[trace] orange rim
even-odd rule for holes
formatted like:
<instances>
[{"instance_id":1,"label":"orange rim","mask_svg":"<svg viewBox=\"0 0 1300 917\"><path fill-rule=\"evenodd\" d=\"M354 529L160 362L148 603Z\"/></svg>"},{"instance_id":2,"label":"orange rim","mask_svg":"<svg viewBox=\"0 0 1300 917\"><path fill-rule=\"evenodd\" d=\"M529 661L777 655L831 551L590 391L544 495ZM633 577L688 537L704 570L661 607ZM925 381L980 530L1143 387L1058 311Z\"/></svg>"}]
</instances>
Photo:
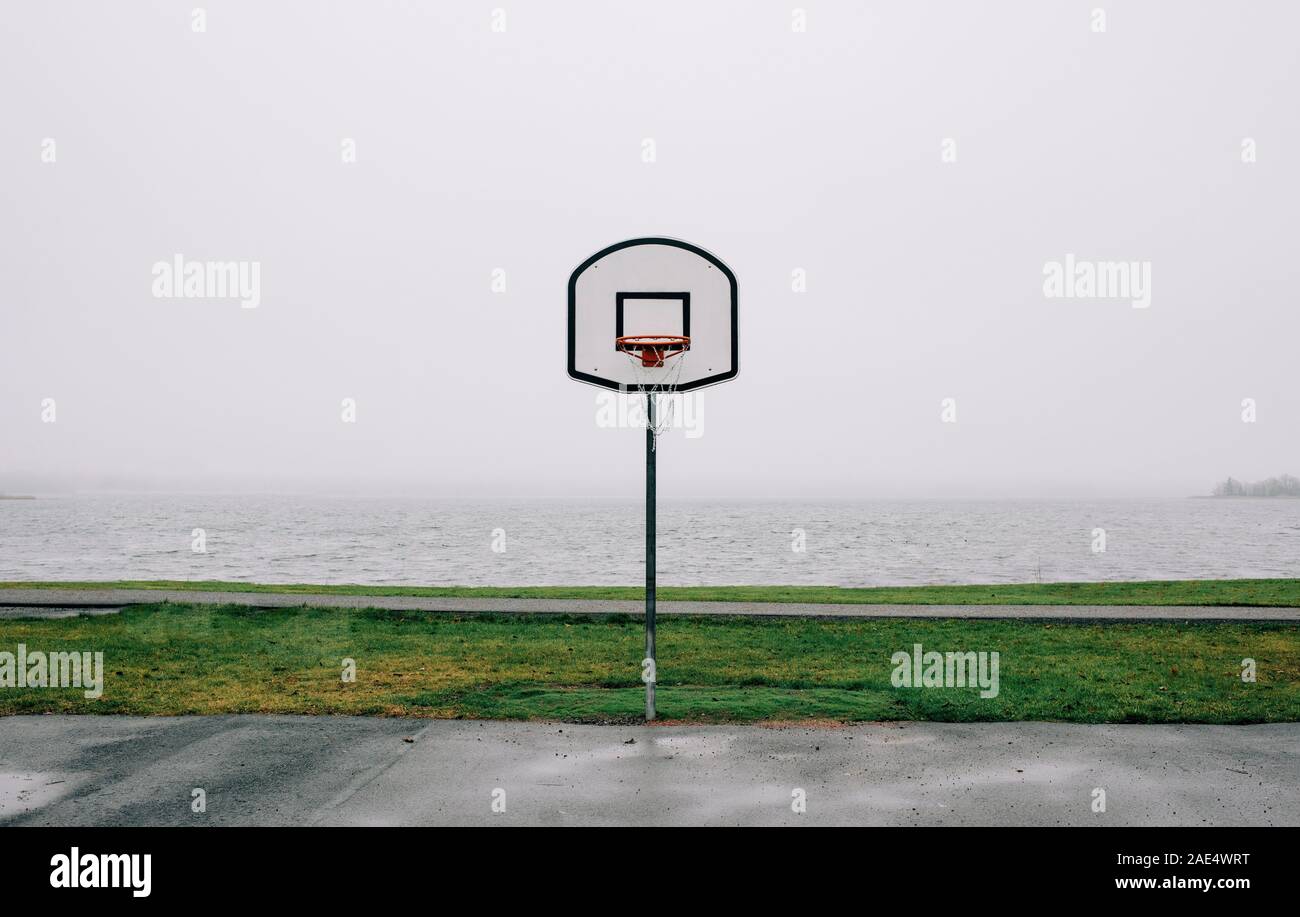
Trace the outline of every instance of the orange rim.
<instances>
[{"instance_id":1,"label":"orange rim","mask_svg":"<svg viewBox=\"0 0 1300 917\"><path fill-rule=\"evenodd\" d=\"M632 335L617 337L615 341L617 350L641 357L642 367L654 368L663 366L668 358L679 355L689 349L691 339L687 336L667 335Z\"/></svg>"}]
</instances>

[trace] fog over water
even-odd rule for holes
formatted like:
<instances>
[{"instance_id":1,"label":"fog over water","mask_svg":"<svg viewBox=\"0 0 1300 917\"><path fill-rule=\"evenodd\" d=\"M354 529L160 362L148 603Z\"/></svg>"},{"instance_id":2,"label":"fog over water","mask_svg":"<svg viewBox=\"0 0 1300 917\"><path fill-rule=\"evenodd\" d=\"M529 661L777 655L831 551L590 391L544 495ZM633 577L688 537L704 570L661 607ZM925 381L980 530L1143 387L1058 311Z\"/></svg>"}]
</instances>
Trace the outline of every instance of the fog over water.
<instances>
[{"instance_id":1,"label":"fog over water","mask_svg":"<svg viewBox=\"0 0 1300 917\"><path fill-rule=\"evenodd\" d=\"M764 3L514 4L496 32L490 4L226 2L208 7L206 32L193 32L189 6L103 3L11 4L0 39L5 111L0 121L0 345L0 493L104 490L637 499L644 469L638 433L598 426L597 392L564 374L565 282L577 263L610 243L647 234L681 237L711 250L737 273L740 293L740 377L703 393L701 437L668 436L660 460L663 498L806 498L805 519L832 498L1178 498L1207 493L1216 480L1300 473L1296 235L1300 5L1154 1L1114 9L1104 34L1092 31L1088 6L1036 3L816 4L798 33L788 5ZM155 297L153 266L177 257L259 264L256 309L233 298ZM1149 302L1044 295L1044 267L1071 258L1149 268ZM719 577L875 577L828 559L750 567L741 558L794 520L754 516ZM1025 529L1001 522L977 532L991 554L951 568L957 579L1026 571ZM1233 553L1185 504L1160 525L1186 524L1206 570L1234 568ZM1031 513L1053 556L1098 514L1042 508ZM1107 556L1119 572L1192 567L1153 541L1144 560ZM568 510L594 545L625 530L575 503ZM265 526L284 533L326 509L282 511L273 501ZM132 526L200 524L175 503ZM1284 514L1294 508L1215 508L1231 531L1250 513ZM884 537L879 513L867 512L861 537ZM200 504L220 518L257 503ZM371 538L379 515L363 513L354 528Z\"/></svg>"}]
</instances>

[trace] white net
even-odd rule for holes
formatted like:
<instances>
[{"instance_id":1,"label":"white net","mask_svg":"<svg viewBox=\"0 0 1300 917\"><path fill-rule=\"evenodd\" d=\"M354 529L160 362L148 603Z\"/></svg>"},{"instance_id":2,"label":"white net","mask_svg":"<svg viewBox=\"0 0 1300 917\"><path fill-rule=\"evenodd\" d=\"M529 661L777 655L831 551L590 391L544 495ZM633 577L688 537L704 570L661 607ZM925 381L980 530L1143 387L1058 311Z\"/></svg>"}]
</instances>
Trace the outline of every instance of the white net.
<instances>
[{"instance_id":1,"label":"white net","mask_svg":"<svg viewBox=\"0 0 1300 917\"><path fill-rule=\"evenodd\" d=\"M653 422L648 424L656 443L661 434L672 427L676 412L678 399L677 388L688 352L683 352L667 357L661 366L645 366L640 351L624 351L625 355L631 362L637 382L627 388L628 393L639 393L643 399L643 409L647 422L653 416ZM653 410L651 403L654 398Z\"/></svg>"}]
</instances>

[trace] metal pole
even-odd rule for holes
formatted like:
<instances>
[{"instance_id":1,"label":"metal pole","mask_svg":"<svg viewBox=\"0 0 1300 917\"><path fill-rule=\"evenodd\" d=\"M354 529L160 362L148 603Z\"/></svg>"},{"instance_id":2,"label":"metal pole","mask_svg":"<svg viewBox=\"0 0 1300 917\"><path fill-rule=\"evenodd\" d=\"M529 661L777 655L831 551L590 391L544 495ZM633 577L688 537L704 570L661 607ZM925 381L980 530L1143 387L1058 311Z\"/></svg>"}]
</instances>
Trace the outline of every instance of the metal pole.
<instances>
[{"instance_id":1,"label":"metal pole","mask_svg":"<svg viewBox=\"0 0 1300 917\"><path fill-rule=\"evenodd\" d=\"M646 396L647 428L646 433L646 640L645 659L649 661L648 673L642 675L646 680L646 718L649 722L655 719L656 648L655 644L656 584L656 449L654 428L655 420L655 395L647 391Z\"/></svg>"}]
</instances>

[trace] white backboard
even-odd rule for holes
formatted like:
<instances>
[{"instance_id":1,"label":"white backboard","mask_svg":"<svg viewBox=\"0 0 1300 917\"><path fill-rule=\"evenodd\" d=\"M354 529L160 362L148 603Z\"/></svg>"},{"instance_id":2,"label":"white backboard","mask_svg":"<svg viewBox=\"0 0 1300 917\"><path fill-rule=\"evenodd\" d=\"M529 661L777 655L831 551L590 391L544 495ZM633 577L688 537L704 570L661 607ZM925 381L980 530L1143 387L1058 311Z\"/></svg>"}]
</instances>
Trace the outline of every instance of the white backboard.
<instances>
[{"instance_id":1,"label":"white backboard","mask_svg":"<svg viewBox=\"0 0 1300 917\"><path fill-rule=\"evenodd\" d=\"M667 238L642 238L625 241L609 247L586 259L571 275L568 291L568 374L576 380L613 389L632 389L678 373L677 391L688 391L734 378L738 373L737 284L733 271L710 253L689 243ZM628 356L615 348L616 337L633 335L682 335L690 337L689 351L670 359L662 369L638 368Z\"/></svg>"}]
</instances>

